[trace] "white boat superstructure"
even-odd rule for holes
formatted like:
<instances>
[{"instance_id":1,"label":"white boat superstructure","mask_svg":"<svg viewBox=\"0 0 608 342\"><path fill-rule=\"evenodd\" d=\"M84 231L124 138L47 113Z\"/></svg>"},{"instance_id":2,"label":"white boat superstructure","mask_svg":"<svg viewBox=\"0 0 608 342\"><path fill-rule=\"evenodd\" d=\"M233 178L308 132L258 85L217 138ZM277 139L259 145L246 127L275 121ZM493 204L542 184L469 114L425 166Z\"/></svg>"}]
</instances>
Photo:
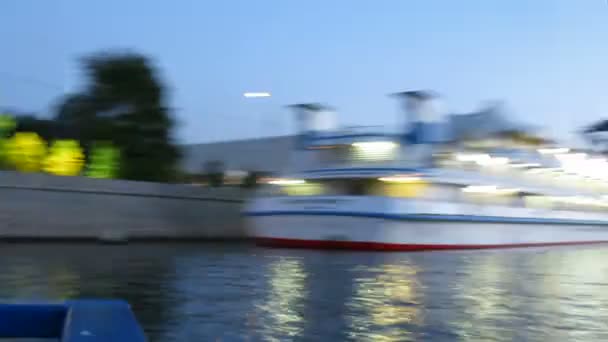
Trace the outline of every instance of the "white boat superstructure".
<instances>
[{"instance_id":1,"label":"white boat superstructure","mask_svg":"<svg viewBox=\"0 0 608 342\"><path fill-rule=\"evenodd\" d=\"M404 250L510 247L608 242L608 164L603 157L550 145L535 136L526 136L503 123L483 134L484 118L473 118L478 125L471 125L469 134L453 122L446 124L437 119L430 96L419 91L402 94L408 101L409 125L404 134L386 134L373 131L339 132L327 124L328 113L319 106L297 106L301 121L309 120L302 130L301 141L294 154L292 169L285 177L269 180L246 210L251 235L264 244L295 247ZM325 124L317 124L320 116Z\"/></svg>"}]
</instances>

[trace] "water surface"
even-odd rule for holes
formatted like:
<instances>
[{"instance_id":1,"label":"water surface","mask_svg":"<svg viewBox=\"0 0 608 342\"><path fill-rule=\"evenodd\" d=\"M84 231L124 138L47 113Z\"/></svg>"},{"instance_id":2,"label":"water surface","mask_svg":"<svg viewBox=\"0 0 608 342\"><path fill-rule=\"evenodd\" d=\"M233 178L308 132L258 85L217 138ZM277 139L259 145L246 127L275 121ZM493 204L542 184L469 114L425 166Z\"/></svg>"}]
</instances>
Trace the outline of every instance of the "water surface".
<instances>
[{"instance_id":1,"label":"water surface","mask_svg":"<svg viewBox=\"0 0 608 342\"><path fill-rule=\"evenodd\" d=\"M80 245L66 244L3 244L0 249L0 297L6 301L27 300L55 300L84 297L122 298L130 302L151 341L336 341L341 340L376 341L608 341L608 246L457 252L381 253L265 249L248 244L229 244L217 243L183 244Z\"/></svg>"}]
</instances>

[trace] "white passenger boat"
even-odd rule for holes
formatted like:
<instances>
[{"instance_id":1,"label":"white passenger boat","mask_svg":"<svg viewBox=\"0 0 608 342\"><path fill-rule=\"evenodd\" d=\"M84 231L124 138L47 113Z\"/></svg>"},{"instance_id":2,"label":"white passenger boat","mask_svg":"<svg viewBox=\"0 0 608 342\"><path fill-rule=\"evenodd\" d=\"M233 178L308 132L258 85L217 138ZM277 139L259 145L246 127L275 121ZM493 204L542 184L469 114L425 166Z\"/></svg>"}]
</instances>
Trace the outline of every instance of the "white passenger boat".
<instances>
[{"instance_id":1,"label":"white passenger boat","mask_svg":"<svg viewBox=\"0 0 608 342\"><path fill-rule=\"evenodd\" d=\"M423 92L400 93L407 100L408 124L403 134L378 133L372 130L347 131L335 129L332 113L319 106L299 105L300 133L290 171L283 177L269 180L245 209L250 234L261 244L288 247L388 250L466 249L598 243L608 242L608 164L603 157L555 146L504 120L497 111L490 110L471 115L453 116L448 120L437 115L435 97Z\"/></svg>"}]
</instances>

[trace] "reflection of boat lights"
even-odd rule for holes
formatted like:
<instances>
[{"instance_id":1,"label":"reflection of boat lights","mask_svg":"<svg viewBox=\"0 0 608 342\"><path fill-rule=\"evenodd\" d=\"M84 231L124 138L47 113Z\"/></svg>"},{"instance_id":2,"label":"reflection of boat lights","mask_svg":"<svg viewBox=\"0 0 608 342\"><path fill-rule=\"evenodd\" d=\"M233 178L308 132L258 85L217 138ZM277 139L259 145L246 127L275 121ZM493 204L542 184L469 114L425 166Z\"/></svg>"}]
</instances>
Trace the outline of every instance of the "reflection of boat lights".
<instances>
[{"instance_id":1,"label":"reflection of boat lights","mask_svg":"<svg viewBox=\"0 0 608 342\"><path fill-rule=\"evenodd\" d=\"M268 295L264 301L257 307L267 314L260 315L271 317L271 322L262 323L262 328L270 330L268 335L278 335L296 337L302 332L301 322L304 320L303 309L307 295L306 286L306 281L307 275L300 261L296 259L286 258L282 258L271 265L270 270L269 285L270 287Z\"/></svg>"},{"instance_id":2,"label":"reflection of boat lights","mask_svg":"<svg viewBox=\"0 0 608 342\"><path fill-rule=\"evenodd\" d=\"M268 181L269 184L278 185L291 185L304 184L305 182L305 180L299 179L275 179Z\"/></svg>"},{"instance_id":3,"label":"reflection of boat lights","mask_svg":"<svg viewBox=\"0 0 608 342\"><path fill-rule=\"evenodd\" d=\"M491 323L507 315L516 315L514 307L519 307L518 302L521 298L511 298L505 295L505 290L501 288L501 284L508 284L518 277L513 272L514 268L505 264L505 258L494 255L479 255L475 258L471 258L471 263L461 270L464 277L458 277L456 282L453 286L454 292L451 298L464 314L455 318L452 324L459 336L479 336L481 340L513 340L512 331L500 331Z\"/></svg>"},{"instance_id":4,"label":"reflection of boat lights","mask_svg":"<svg viewBox=\"0 0 608 342\"><path fill-rule=\"evenodd\" d=\"M400 328L404 324L420 324L422 318L419 305L422 298L418 290L419 286L417 275L417 269L411 265L404 264L400 265L386 265L374 270L377 274L372 277L355 279L355 293L348 305L352 310L364 313L352 317L352 327L350 336L353 340L394 341L411 340L409 333Z\"/></svg>"}]
</instances>

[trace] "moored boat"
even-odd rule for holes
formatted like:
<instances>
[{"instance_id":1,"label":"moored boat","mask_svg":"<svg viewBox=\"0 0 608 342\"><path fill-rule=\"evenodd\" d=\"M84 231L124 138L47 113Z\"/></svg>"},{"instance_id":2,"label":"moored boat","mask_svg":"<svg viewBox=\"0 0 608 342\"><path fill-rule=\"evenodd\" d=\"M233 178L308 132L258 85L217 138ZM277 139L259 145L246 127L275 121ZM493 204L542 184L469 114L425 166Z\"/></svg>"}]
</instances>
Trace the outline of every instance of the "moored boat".
<instances>
[{"instance_id":1,"label":"moored boat","mask_svg":"<svg viewBox=\"0 0 608 342\"><path fill-rule=\"evenodd\" d=\"M346 131L334 129L331 115L320 106L296 106L302 126L291 169L283 177L269 180L245 211L251 235L261 244L290 247L383 250L467 249L598 243L608 242L608 162L603 157L554 145L550 142L508 122L492 111L446 120L437 114L434 97L422 92L409 92L401 94L407 101L409 124L403 133L381 133L371 130Z\"/></svg>"}]
</instances>

